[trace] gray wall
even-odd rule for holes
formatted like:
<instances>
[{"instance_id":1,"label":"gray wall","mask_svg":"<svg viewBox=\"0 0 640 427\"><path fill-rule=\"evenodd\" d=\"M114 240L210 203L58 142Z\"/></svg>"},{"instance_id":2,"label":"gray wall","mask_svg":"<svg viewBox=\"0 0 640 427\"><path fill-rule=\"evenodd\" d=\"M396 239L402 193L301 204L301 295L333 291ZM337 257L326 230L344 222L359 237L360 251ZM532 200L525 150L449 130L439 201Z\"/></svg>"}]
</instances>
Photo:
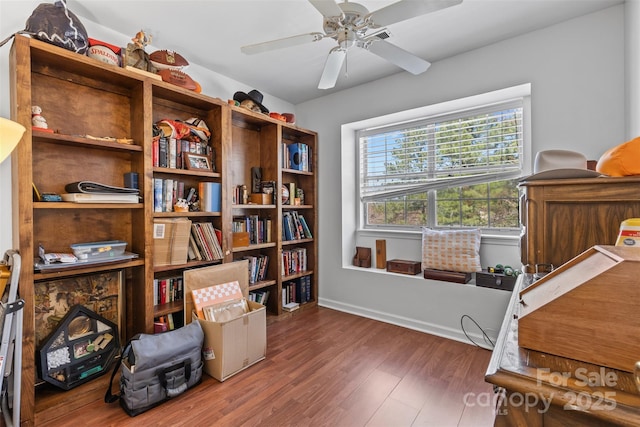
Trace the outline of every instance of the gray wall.
<instances>
[{"instance_id":1,"label":"gray wall","mask_svg":"<svg viewBox=\"0 0 640 427\"><path fill-rule=\"evenodd\" d=\"M468 314L495 335L500 325L509 294L503 291L431 281L375 270L354 269L349 264L357 242L376 240L368 233L364 236L355 229L353 193L342 189L352 187L355 178L350 160L345 162L341 152L341 125L347 123L525 83L532 83L532 153L545 149L560 148L582 151L589 159L598 159L604 150L625 141L625 58L624 5L620 5L437 62L424 75L416 76L403 73L297 105L297 114L301 125L319 131L320 143L318 156L320 179L320 304L437 334L464 340L460 326L461 315ZM517 241L505 239L487 239L483 244L483 265L491 265L501 261L517 262L519 258ZM420 235L398 237L382 235L387 241L387 259L402 258L420 259ZM343 162L342 174L337 166ZM465 323L473 333L478 331Z\"/></svg>"}]
</instances>

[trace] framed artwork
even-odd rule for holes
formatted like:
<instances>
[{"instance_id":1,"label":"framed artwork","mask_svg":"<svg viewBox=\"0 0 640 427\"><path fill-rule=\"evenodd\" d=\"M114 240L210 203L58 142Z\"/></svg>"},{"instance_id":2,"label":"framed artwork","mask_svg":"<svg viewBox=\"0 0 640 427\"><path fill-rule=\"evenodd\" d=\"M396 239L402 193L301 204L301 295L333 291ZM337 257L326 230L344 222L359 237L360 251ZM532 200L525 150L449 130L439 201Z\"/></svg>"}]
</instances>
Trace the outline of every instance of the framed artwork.
<instances>
[{"instance_id":1,"label":"framed artwork","mask_svg":"<svg viewBox=\"0 0 640 427\"><path fill-rule=\"evenodd\" d=\"M191 153L183 153L185 157L185 163L186 169L191 170L211 170L211 165L208 157L204 155L197 154Z\"/></svg>"},{"instance_id":2,"label":"framed artwork","mask_svg":"<svg viewBox=\"0 0 640 427\"><path fill-rule=\"evenodd\" d=\"M77 276L35 283L35 343L37 349L55 329L70 309L76 304L80 304L93 311L118 326L120 338L122 339L124 320L122 293L124 281L124 270L117 270Z\"/></svg>"}]
</instances>

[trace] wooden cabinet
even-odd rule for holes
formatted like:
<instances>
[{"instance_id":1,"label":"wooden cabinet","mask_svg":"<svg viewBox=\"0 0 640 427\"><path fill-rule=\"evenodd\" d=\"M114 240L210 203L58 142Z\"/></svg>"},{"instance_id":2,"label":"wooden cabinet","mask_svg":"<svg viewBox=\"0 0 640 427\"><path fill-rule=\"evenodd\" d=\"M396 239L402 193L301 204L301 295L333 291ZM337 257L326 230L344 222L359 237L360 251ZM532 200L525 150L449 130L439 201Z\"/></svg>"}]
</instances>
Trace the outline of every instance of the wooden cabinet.
<instances>
[{"instance_id":1,"label":"wooden cabinet","mask_svg":"<svg viewBox=\"0 0 640 427\"><path fill-rule=\"evenodd\" d=\"M521 260L528 272L533 272L536 264L550 264L557 267L595 245L614 245L617 239L621 222L629 218L640 217L640 178L635 177L621 178L596 178L525 181L521 184L521 221L522 225L521 246Z\"/></svg>"},{"instance_id":2,"label":"wooden cabinet","mask_svg":"<svg viewBox=\"0 0 640 427\"><path fill-rule=\"evenodd\" d=\"M518 322L522 309L518 293L530 284L530 275L525 274L518 276L485 377L486 381L500 388L494 397L478 396L474 402L493 402L496 409L495 426L633 426L640 425L640 395L632 373L523 348L518 346Z\"/></svg>"},{"instance_id":3,"label":"wooden cabinet","mask_svg":"<svg viewBox=\"0 0 640 427\"><path fill-rule=\"evenodd\" d=\"M291 281L307 277L309 301L301 307L316 306L318 295L317 253L317 133L230 105L219 99L199 94L26 37L17 36L10 52L11 117L28 128L12 159L14 246L22 253L23 265L29 266L38 253L38 245L42 244L48 252L70 252L70 244L108 240L127 241L127 251L138 254L138 258L125 261L45 273L22 267L20 279L20 295L25 301L22 389L22 420L26 426L46 421L104 396L106 384L105 376L64 393L40 382L36 369L36 289L42 282L117 271L121 279L121 336L126 339L139 332L153 333L154 319L170 313L183 320L183 305L180 301L159 305L154 298L154 279L181 276L184 270L220 262L230 262L248 256L267 255L269 262L265 278L252 284L249 291L269 290L268 311L272 316L283 315L283 289ZM211 132L210 146L215 153L213 160L215 170L189 170L153 166L153 124L162 119L185 120L192 117L203 118ZM210 222L221 231L223 259L215 261L191 261L177 265L154 266L154 220L187 218L193 222ZM116 204L82 204L34 201L33 184L42 192L64 193L65 184L86 180L124 187L124 173L135 172L139 175L140 203ZM221 212L154 212L154 184L156 179L180 180L190 187L204 181L219 183L221 190ZM233 216L256 216L270 219L270 241L233 247ZM260 167L263 181L275 182L276 199L265 205L233 201L234 188L239 185L251 185L253 167ZM310 148L309 169L304 171L283 167L287 144L302 143ZM294 211L304 216L312 236L289 241L284 239L283 218ZM282 263L283 252L296 247L306 250L306 262L303 270L285 274ZM304 203L297 206L283 203L282 185L291 183L304 190ZM31 105L39 105L52 133L31 129ZM129 138L132 145L106 140L102 137Z\"/></svg>"}]
</instances>

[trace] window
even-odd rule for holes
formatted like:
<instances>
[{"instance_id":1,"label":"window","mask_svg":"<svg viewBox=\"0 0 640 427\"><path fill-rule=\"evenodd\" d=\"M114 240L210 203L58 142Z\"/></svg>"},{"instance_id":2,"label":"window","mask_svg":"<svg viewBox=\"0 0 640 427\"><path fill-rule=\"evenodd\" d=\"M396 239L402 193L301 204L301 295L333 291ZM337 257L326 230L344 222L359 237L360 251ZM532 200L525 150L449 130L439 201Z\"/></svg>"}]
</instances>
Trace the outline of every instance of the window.
<instances>
[{"instance_id":1,"label":"window","mask_svg":"<svg viewBox=\"0 0 640 427\"><path fill-rule=\"evenodd\" d=\"M359 164L359 185L363 227L371 229L409 229L423 226L436 227L476 227L488 231L513 231L519 228L517 179L525 173L525 109L528 104L523 96L489 102L480 95L473 98L474 105L424 116L412 120L360 129L357 133Z\"/></svg>"}]
</instances>

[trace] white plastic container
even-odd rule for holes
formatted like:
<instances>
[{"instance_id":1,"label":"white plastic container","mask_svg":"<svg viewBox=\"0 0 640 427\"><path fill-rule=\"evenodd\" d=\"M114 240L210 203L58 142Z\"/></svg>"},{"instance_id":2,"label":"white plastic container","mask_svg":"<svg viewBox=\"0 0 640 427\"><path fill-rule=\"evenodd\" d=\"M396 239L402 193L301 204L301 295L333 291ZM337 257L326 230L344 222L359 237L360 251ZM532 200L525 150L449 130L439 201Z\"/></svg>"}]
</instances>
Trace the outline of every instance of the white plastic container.
<instances>
[{"instance_id":1,"label":"white plastic container","mask_svg":"<svg viewBox=\"0 0 640 427\"><path fill-rule=\"evenodd\" d=\"M101 241L99 242L93 242L73 244L71 246L75 256L80 260L84 260L107 259L123 255L128 242L120 241Z\"/></svg>"}]
</instances>

